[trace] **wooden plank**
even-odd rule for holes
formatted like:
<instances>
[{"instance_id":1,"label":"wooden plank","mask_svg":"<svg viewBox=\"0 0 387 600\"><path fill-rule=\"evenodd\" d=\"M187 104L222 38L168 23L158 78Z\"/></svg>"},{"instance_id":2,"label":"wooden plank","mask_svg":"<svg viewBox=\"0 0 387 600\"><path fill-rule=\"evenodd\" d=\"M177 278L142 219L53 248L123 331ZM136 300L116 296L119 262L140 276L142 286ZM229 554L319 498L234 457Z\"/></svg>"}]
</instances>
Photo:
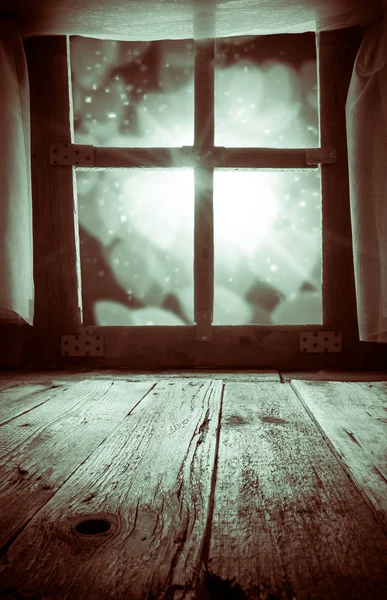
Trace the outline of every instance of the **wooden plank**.
<instances>
[{"instance_id":1,"label":"wooden plank","mask_svg":"<svg viewBox=\"0 0 387 600\"><path fill-rule=\"evenodd\" d=\"M300 327L263 326L248 325L244 326L212 326L212 342L197 342L195 326L169 327L105 327L93 326L88 328L93 334L103 336L105 357L73 359L66 357L59 363L40 364L41 368L66 366L66 368L75 368L79 365L95 368L161 369L248 369L257 368L261 370L286 369L377 369L386 367L386 352L382 344L363 343L359 342L348 345L344 337L345 351L340 355L336 353L308 354L300 353L300 332L310 330L310 326ZM377 347L375 351L370 346Z\"/></svg>"},{"instance_id":2,"label":"wooden plank","mask_svg":"<svg viewBox=\"0 0 387 600\"><path fill-rule=\"evenodd\" d=\"M195 211L194 234L194 312L195 322L198 326L197 331L198 338L207 342L211 337L211 328L213 312L214 292L214 223L213 200L213 167L200 166L200 161L195 171ZM194 84L195 107L194 120L194 145L204 154L208 151L210 155L214 145L214 66L215 44L214 39L195 41L195 61Z\"/></svg>"},{"instance_id":3,"label":"wooden plank","mask_svg":"<svg viewBox=\"0 0 387 600\"><path fill-rule=\"evenodd\" d=\"M38 384L48 386L63 384L70 381L77 381L85 379L119 381L125 380L130 382L137 381L161 381L167 379L177 379L181 380L188 379L204 379L231 381L244 381L252 383L266 381L272 381L281 382L280 377L278 372L274 370L269 371L251 370L232 371L216 370L207 371L203 370L196 371L192 370L156 371L144 371L118 370L108 369L99 371L80 368L79 369L70 371L48 371L26 372L21 371L8 375L8 380L0 373L0 391L2 385L7 387L21 383L27 385Z\"/></svg>"},{"instance_id":4,"label":"wooden plank","mask_svg":"<svg viewBox=\"0 0 387 600\"><path fill-rule=\"evenodd\" d=\"M319 381L340 381L344 382L349 381L363 382L382 381L387 381L387 371L328 371L321 370L317 371L297 371L281 372L280 375L282 382L287 383L296 380Z\"/></svg>"},{"instance_id":5,"label":"wooden plank","mask_svg":"<svg viewBox=\"0 0 387 600\"><path fill-rule=\"evenodd\" d=\"M279 170L289 169L306 170L313 170L317 167L308 166L305 158L306 149L284 149L262 148L227 148L221 153L222 159L222 164L218 165L224 168L254 168L258 170L268 170L272 169Z\"/></svg>"},{"instance_id":6,"label":"wooden plank","mask_svg":"<svg viewBox=\"0 0 387 600\"><path fill-rule=\"evenodd\" d=\"M215 43L214 39L200 40L195 40L195 62L194 85L194 143L195 147L204 150L211 150L214 145L214 129L215 125L214 118L215 105L214 100L214 95Z\"/></svg>"},{"instance_id":7,"label":"wooden plank","mask_svg":"<svg viewBox=\"0 0 387 600\"><path fill-rule=\"evenodd\" d=\"M92 453L120 422L146 394L152 386L149 382L130 384L126 382L94 381L85 381L74 384L69 384L58 393L33 410L7 423L0 428L0 503L1 507L0 520L0 549L4 549L25 525L46 503L65 482L84 460ZM42 399L53 393L49 391L41 394Z\"/></svg>"},{"instance_id":8,"label":"wooden plank","mask_svg":"<svg viewBox=\"0 0 387 600\"><path fill-rule=\"evenodd\" d=\"M183 153L181 148L132 148L94 147L94 166L99 169L114 168L164 167L169 168L179 166L189 166L192 161L189 154Z\"/></svg>"},{"instance_id":9,"label":"wooden plank","mask_svg":"<svg viewBox=\"0 0 387 600\"><path fill-rule=\"evenodd\" d=\"M347 146L345 111L345 106L355 58L361 41L358 27L317 33L318 69L320 108L319 114L320 124L320 145L334 147L337 151L337 163L321 166L323 241L323 319L325 328L343 332L348 348L353 342L358 342L358 333L352 245Z\"/></svg>"},{"instance_id":10,"label":"wooden plank","mask_svg":"<svg viewBox=\"0 0 387 600\"><path fill-rule=\"evenodd\" d=\"M7 598L34 597L89 598L94 600L121 599L141 600L145 598L191 598L201 566L201 550L207 524L222 388L221 382L160 382L114 432L73 475L27 526L10 547L0 566L0 595L7 590ZM102 519L108 520L111 529L99 535L81 535L74 527L84 519Z\"/></svg>"},{"instance_id":11,"label":"wooden plank","mask_svg":"<svg viewBox=\"0 0 387 600\"><path fill-rule=\"evenodd\" d=\"M383 599L387 588L387 539L370 511L289 386L274 383L257 385L226 383L223 401L214 505L208 561L208 586L210 599L231 597L246 599L291 598L320 600Z\"/></svg>"},{"instance_id":12,"label":"wooden plank","mask_svg":"<svg viewBox=\"0 0 387 600\"><path fill-rule=\"evenodd\" d=\"M49 142L71 143L69 80L66 36L31 38L24 43L28 65L31 105L31 135L34 255L35 306L34 327L31 337L30 362L45 356L48 360L60 357L60 335L76 331L80 323L79 306L79 274L77 269L76 236L77 221L74 194L72 167L49 166Z\"/></svg>"},{"instance_id":13,"label":"wooden plank","mask_svg":"<svg viewBox=\"0 0 387 600\"><path fill-rule=\"evenodd\" d=\"M312 418L317 424L331 447L341 460L345 469L387 532L387 382L359 383L293 381L291 385Z\"/></svg>"},{"instance_id":14,"label":"wooden plank","mask_svg":"<svg viewBox=\"0 0 387 600\"><path fill-rule=\"evenodd\" d=\"M305 155L306 149L240 148L207 147L200 158L200 165L210 167L239 168L274 169L297 169L308 170L317 168L307 165ZM87 170L94 169L118 168L193 167L197 166L197 150L194 146L182 148L131 148L109 147L94 147L94 167L87 167Z\"/></svg>"},{"instance_id":15,"label":"wooden plank","mask_svg":"<svg viewBox=\"0 0 387 600\"><path fill-rule=\"evenodd\" d=\"M198 332L200 339L208 341L211 337L211 328L213 312L214 294L214 223L213 200L213 169L195 168L195 213L194 236L194 305L195 321L198 326Z\"/></svg>"},{"instance_id":16,"label":"wooden plank","mask_svg":"<svg viewBox=\"0 0 387 600\"><path fill-rule=\"evenodd\" d=\"M30 383L8 382L8 384L0 382L0 426L11 419L27 412L39 405L45 402L61 391L61 384L41 383Z\"/></svg>"}]
</instances>

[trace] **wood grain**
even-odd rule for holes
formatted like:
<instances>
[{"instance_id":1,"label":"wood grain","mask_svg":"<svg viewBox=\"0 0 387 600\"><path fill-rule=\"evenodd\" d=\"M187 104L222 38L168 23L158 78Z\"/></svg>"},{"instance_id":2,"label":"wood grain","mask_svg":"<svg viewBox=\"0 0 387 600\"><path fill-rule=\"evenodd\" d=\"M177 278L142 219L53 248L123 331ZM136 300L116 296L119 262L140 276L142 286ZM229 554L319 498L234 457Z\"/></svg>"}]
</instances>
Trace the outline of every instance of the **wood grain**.
<instances>
[{"instance_id":1,"label":"wood grain","mask_svg":"<svg viewBox=\"0 0 387 600\"><path fill-rule=\"evenodd\" d=\"M387 533L387 382L359 383L345 382L319 382L293 381L291 385L307 410L319 427L325 438L343 463L345 469L369 505Z\"/></svg>"},{"instance_id":2,"label":"wood grain","mask_svg":"<svg viewBox=\"0 0 387 600\"><path fill-rule=\"evenodd\" d=\"M149 383L136 383L101 381L86 381L67 385L55 393L51 390L40 393L43 404L0 427L0 503L1 507L0 520L0 549L6 547L10 541L56 492L79 466L99 445L128 413L143 397L153 385Z\"/></svg>"},{"instance_id":3,"label":"wood grain","mask_svg":"<svg viewBox=\"0 0 387 600\"><path fill-rule=\"evenodd\" d=\"M212 167L200 167L200 162L195 171L195 212L194 235L194 311L195 323L199 324L198 332L200 339L208 341L211 335L214 295L214 223L213 200L213 177L214 171ZM195 41L195 70L194 77L195 101L194 124L194 145L204 154L212 151L214 143L214 65L215 43L213 39Z\"/></svg>"},{"instance_id":4,"label":"wood grain","mask_svg":"<svg viewBox=\"0 0 387 600\"><path fill-rule=\"evenodd\" d=\"M281 372L280 377L283 382L289 382L293 380L327 381L340 381L344 382L348 381L359 382L386 381L387 383L387 371L325 371L322 370L318 371L295 371Z\"/></svg>"},{"instance_id":5,"label":"wood grain","mask_svg":"<svg viewBox=\"0 0 387 600\"><path fill-rule=\"evenodd\" d=\"M70 361L60 355L60 334L75 333L79 325L79 278L76 247L76 208L74 201L72 167L50 167L48 159L48 146L51 141L71 142L71 130L66 41L64 36L34 38L25 42L30 77L31 107L36 313L35 327L27 329L11 350L0 346L0 363L9 366L25 365L41 368L86 365L94 367L171 368L264 368L271 369L352 368L373 369L386 367L386 351L377 344L363 344L358 341L354 292L346 148L345 101L354 58L360 41L357 29L321 33L319 39L321 119L321 145L336 147L338 155L337 164L322 166L324 241L324 317L326 325L343 332L344 350L340 355L304 355L299 353L299 333L303 327L287 328L254 326L213 328L211 343L197 342L195 327L110 328L98 332L105 337L105 356L101 358L78 359ZM213 149L213 49L211 41L197 41L196 76L200 86L195 98L195 145L204 151L212 150L225 166L240 165L246 158L247 166L302 167L304 158L303 149ZM203 192L202 201L197 197L197 270L199 278L196 297L198 307L211 307L211 203ZM154 160L158 164L171 159L175 149L159 149L153 157L153 149L113 149L96 149L97 165L124 166ZM208 247L210 261L199 266L200 251ZM185 150L180 149L175 156L183 154Z\"/></svg>"},{"instance_id":6,"label":"wood grain","mask_svg":"<svg viewBox=\"0 0 387 600\"><path fill-rule=\"evenodd\" d=\"M194 311L195 321L198 325L198 329L203 335L199 337L208 341L212 335L212 323L214 296L214 223L213 200L213 169L195 168L195 213L194 236ZM201 318L203 314L207 315L206 319Z\"/></svg>"},{"instance_id":7,"label":"wood grain","mask_svg":"<svg viewBox=\"0 0 387 600\"><path fill-rule=\"evenodd\" d=\"M159 370L147 371L133 371L126 369L116 370L112 369L94 370L80 367L76 370L67 371L63 370L53 371L14 371L4 374L0 374L0 389L16 385L20 383L47 386L62 384L71 381L77 381L86 379L101 380L107 379L111 381L115 380L138 381L147 381L158 382L167 379L189 380L194 379L232 381L244 381L253 383L265 381L273 381L280 382L280 377L278 371L242 370L238 371L210 370L184 370L164 371Z\"/></svg>"},{"instance_id":8,"label":"wood grain","mask_svg":"<svg viewBox=\"0 0 387 600\"><path fill-rule=\"evenodd\" d=\"M8 594L7 598L33 597L90 598L94 600L118 599L143 600L147 598L191 598L201 566L202 545L207 525L222 388L221 382L193 381L189 382L167 381L158 384L111 435L73 475L27 526L10 547L0 567L0 594ZM83 519L101 517L107 519L111 525L110 531L97 535L81 535L73 528Z\"/></svg>"},{"instance_id":9,"label":"wood grain","mask_svg":"<svg viewBox=\"0 0 387 600\"><path fill-rule=\"evenodd\" d=\"M320 145L334 147L337 151L337 161L333 165L321 165L323 241L323 319L325 328L343 332L346 337L358 342L357 318L352 245L349 188L345 106L355 58L361 42L361 36L358 28L317 33L319 91L320 101Z\"/></svg>"},{"instance_id":10,"label":"wood grain","mask_svg":"<svg viewBox=\"0 0 387 600\"><path fill-rule=\"evenodd\" d=\"M195 62L194 85L195 93L194 104L194 145L204 151L213 149L214 144L214 138L215 124L214 115L215 111L214 96L215 43L214 39L195 40Z\"/></svg>"},{"instance_id":11,"label":"wood grain","mask_svg":"<svg viewBox=\"0 0 387 600\"><path fill-rule=\"evenodd\" d=\"M295 395L289 385L226 383L223 403L216 483L208 565L209 573L208 580L209 598L273 599L326 600L383 599L387 588L387 539L377 522Z\"/></svg>"},{"instance_id":12,"label":"wood grain","mask_svg":"<svg viewBox=\"0 0 387 600\"><path fill-rule=\"evenodd\" d=\"M272 169L293 169L314 170L316 167L306 165L305 149L257 148L240 148L222 147L210 145L201 157L200 164L207 167ZM163 167L169 168L178 167L197 167L197 150L194 146L182 148L131 148L109 147L94 147L94 169L118 168ZM207 109L204 104L203 109L205 119ZM212 97L207 94L204 100L208 101ZM199 131L197 143L200 144ZM85 169L90 170L90 166Z\"/></svg>"},{"instance_id":13,"label":"wood grain","mask_svg":"<svg viewBox=\"0 0 387 600\"><path fill-rule=\"evenodd\" d=\"M341 353L304 354L300 352L300 332L310 330L310 326L290 327L249 325L251 326L212 326L212 341L204 343L196 341L196 328L192 326L170 327L105 327L95 326L87 328L94 334L103 336L105 357L98 358L77 358L63 357L59 363L52 362L50 366L58 368L65 364L67 368L76 368L80 365L90 368L126 368L131 370L168 369L230 369L234 370L245 369L274 370L281 369L386 369L386 352L382 344L358 343L348 344L344 336L345 352ZM322 327L314 327L317 332ZM40 368L48 368L45 363Z\"/></svg>"},{"instance_id":14,"label":"wood grain","mask_svg":"<svg viewBox=\"0 0 387 600\"><path fill-rule=\"evenodd\" d=\"M49 161L49 142L71 143L69 79L66 36L33 38L25 42L25 48L28 65L31 105L31 137L34 261L35 304L34 327L31 333L30 364L43 359L47 361L60 358L60 335L75 332L80 323L76 241L76 208L74 198L73 167L50 166Z\"/></svg>"},{"instance_id":15,"label":"wood grain","mask_svg":"<svg viewBox=\"0 0 387 600\"><path fill-rule=\"evenodd\" d=\"M8 381L8 386L7 383L0 382L0 425L11 419L27 412L39 405L45 402L55 395L60 392L60 384L51 384L49 381L45 382L27 383L13 382Z\"/></svg>"}]
</instances>

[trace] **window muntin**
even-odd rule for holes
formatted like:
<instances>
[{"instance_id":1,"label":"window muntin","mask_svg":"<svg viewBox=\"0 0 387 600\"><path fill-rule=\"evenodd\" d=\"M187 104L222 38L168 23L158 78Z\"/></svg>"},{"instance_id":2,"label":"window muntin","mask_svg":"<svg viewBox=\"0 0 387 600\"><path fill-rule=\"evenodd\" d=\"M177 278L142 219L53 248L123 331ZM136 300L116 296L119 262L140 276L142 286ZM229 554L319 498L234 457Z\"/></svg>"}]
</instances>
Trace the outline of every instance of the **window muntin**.
<instances>
[{"instance_id":1,"label":"window muntin","mask_svg":"<svg viewBox=\"0 0 387 600\"><path fill-rule=\"evenodd\" d=\"M222 183L221 172L214 172L215 243L214 324L292 324L321 322L321 216L320 187L316 172L272 173L271 209L276 208L277 237L282 226L282 244L274 244L274 236L266 235L266 249L261 241L253 256L245 250L261 235L259 224L255 236L248 215L242 215L241 205L255 212L256 222L261 224L269 213L265 205L251 207L251 195L246 184L244 195L235 202L235 184ZM73 97L75 109L75 142L102 146L139 147L173 147L193 144L194 126L193 41L141 43L92 41L86 67L87 74L84 78L73 68ZM92 183L78 171L77 179L81 228L81 261L84 274L87 261L95 264L102 260L103 266L97 270L93 284L82 276L84 295L92 309L84 310L85 324L122 325L188 324L194 322L192 259L185 260L182 279L191 281L167 294L160 292L160 279L172 279L151 255L162 231L153 225L161 215L143 208L137 215L120 213L120 197L131 196L130 188L136 189L134 168L125 182L118 183L113 172L107 171L96 179L96 172L89 172L90 178L100 182L94 189L94 202L83 201L82 190ZM237 147L311 147L318 146L315 47L310 36L296 36L297 40L305 40L298 55L284 40L294 36L267 36L266 54L262 50L262 37L254 39L248 38L217 41L215 67L215 144ZM224 244L225 224L231 221L235 224L244 222L249 234L237 237L243 244L230 261L230 245ZM137 189L145 188L149 197L160 197L163 177L160 171L160 186L149 172ZM137 265L126 278L118 273L117 260ZM121 223L126 218L127 232L125 240L117 241L114 223ZM86 252L87 234L97 238L98 257ZM235 282L247 268L252 280L238 287L238 296L235 300ZM173 220L174 201L162 203L165 219ZM100 218L92 207L106 202L108 214ZM247 95L256 94L264 104L254 106ZM115 306L110 305L113 288L118 287ZM184 197L195 191L186 180ZM184 242L191 242L190 228L187 224ZM144 282L146 272L152 272L152 281ZM230 264L239 262L239 266L230 274ZM292 183L305 177L306 186ZM274 37L282 39L284 45L272 43ZM238 90L238 94L232 95L230 86ZM183 202L181 206L193 206L193 202ZM78 54L72 52L72 66ZM279 258L288 263L279 267ZM286 119L278 119L286 109ZM88 290L97 291L93 299ZM190 254L183 249L181 253L186 257ZM290 311L283 310L291 302ZM152 308L156 317L150 317ZM156 309L169 314L156 313Z\"/></svg>"},{"instance_id":2,"label":"window muntin","mask_svg":"<svg viewBox=\"0 0 387 600\"><path fill-rule=\"evenodd\" d=\"M101 146L136 147L175 147L192 145L194 129L194 45L192 40L159 41L150 43L105 41L73 36L71 40L71 58L75 135L75 143L90 143ZM241 147L303 148L319 146L316 53L313 33L299 36L283 35L220 39L216 41L215 78L215 144L220 146Z\"/></svg>"}]
</instances>

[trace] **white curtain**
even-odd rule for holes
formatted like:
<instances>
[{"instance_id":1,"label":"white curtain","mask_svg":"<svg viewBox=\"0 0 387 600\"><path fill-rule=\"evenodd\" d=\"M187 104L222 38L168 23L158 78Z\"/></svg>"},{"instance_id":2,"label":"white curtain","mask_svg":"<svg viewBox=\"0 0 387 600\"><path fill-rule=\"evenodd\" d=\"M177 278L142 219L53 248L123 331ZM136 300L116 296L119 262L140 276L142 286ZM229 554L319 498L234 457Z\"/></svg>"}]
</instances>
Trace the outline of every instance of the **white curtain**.
<instances>
[{"instance_id":1,"label":"white curtain","mask_svg":"<svg viewBox=\"0 0 387 600\"><path fill-rule=\"evenodd\" d=\"M14 22L0 20L0 123L1 145L0 168L0 320L13 321L17 320L17 315L32 325L34 292L33 277L32 224L32 204L31 185L29 95L28 75L21 34Z\"/></svg>"},{"instance_id":2,"label":"white curtain","mask_svg":"<svg viewBox=\"0 0 387 600\"><path fill-rule=\"evenodd\" d=\"M147 41L151 40L220 37L330 30L357 25L363 26L366 33L355 64L347 105L347 122L353 239L360 340L387 342L387 212L384 199L387 188L386 164L387 156L387 42L384 15L386 0L369 1L359 0L55 0L37 0L20 9L14 23L0 20L0 130L2 134L3 152L0 163L0 278L0 307L14 312L31 324L33 313L31 184L30 179L28 82L22 39L35 35L80 35L102 39ZM14 4L9 0L9 11Z\"/></svg>"},{"instance_id":3,"label":"white curtain","mask_svg":"<svg viewBox=\"0 0 387 600\"><path fill-rule=\"evenodd\" d=\"M350 182L351 210L357 304L360 339L367 341L387 342L387 20L385 15L374 21L367 31L357 57L348 95L346 111Z\"/></svg>"}]
</instances>

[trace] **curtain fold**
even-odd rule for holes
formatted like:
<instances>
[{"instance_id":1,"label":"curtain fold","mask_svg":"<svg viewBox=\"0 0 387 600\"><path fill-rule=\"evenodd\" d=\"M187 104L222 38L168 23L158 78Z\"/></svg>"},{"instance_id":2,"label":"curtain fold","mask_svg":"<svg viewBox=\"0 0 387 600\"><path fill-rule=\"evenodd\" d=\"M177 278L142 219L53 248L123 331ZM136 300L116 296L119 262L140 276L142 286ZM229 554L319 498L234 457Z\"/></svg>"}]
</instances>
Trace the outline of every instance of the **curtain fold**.
<instances>
[{"instance_id":1,"label":"curtain fold","mask_svg":"<svg viewBox=\"0 0 387 600\"><path fill-rule=\"evenodd\" d=\"M385 15L370 25L357 55L347 100L346 113L352 226L356 292L360 339L364 341L387 342L387 97L387 20Z\"/></svg>"},{"instance_id":2,"label":"curtain fold","mask_svg":"<svg viewBox=\"0 0 387 600\"><path fill-rule=\"evenodd\" d=\"M30 154L30 116L28 74L21 34L16 24L12 21L0 21L0 127L2 147L0 162L0 319L14 321L17 315L32 325L34 300L32 230L32 204Z\"/></svg>"},{"instance_id":3,"label":"curtain fold","mask_svg":"<svg viewBox=\"0 0 387 600\"><path fill-rule=\"evenodd\" d=\"M22 40L33 35L79 35L104 39L136 41L232 36L321 31L359 25L366 27L366 33L356 60L346 106L354 260L360 339L366 341L387 342L387 210L386 205L387 183L387 40L385 11L386 1L365 2L361 0L86 0L38 0L25 6L25 13L15 14L15 20L0 20L0 127L3 149L0 165L0 320L2 311L12 311L31 324L33 319L32 200L31 195L29 105L28 75Z\"/></svg>"}]
</instances>

